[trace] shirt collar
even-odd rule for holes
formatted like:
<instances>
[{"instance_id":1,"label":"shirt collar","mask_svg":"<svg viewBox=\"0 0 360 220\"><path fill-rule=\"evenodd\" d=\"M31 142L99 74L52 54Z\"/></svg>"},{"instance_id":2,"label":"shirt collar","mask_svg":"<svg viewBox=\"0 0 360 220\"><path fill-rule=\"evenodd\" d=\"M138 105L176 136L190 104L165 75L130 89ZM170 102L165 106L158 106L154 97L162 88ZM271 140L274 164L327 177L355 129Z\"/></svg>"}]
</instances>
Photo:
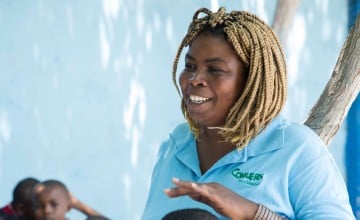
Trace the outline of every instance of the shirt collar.
<instances>
[{"instance_id":1,"label":"shirt collar","mask_svg":"<svg viewBox=\"0 0 360 220\"><path fill-rule=\"evenodd\" d=\"M255 138L251 140L247 146L240 150L235 149L234 151L230 152L214 164L214 165L211 169L227 164L236 163L246 162L248 158L256 156L265 153L277 150L278 149L284 147L284 134L285 128L288 122L281 116L278 116L272 120L265 129L262 130ZM177 159L181 161L184 165L191 169L196 175L201 176L201 174L194 135L191 132L188 125L184 123L177 128L170 136L172 140L176 147L176 155Z\"/></svg>"},{"instance_id":2,"label":"shirt collar","mask_svg":"<svg viewBox=\"0 0 360 220\"><path fill-rule=\"evenodd\" d=\"M177 127L177 129L170 136L170 137L175 145L176 149L176 153L175 154L176 158L180 161L187 167L193 171L197 176L201 176L201 174L199 162L198 158L197 153L195 138L190 129L188 125L189 124L184 123Z\"/></svg>"}]
</instances>

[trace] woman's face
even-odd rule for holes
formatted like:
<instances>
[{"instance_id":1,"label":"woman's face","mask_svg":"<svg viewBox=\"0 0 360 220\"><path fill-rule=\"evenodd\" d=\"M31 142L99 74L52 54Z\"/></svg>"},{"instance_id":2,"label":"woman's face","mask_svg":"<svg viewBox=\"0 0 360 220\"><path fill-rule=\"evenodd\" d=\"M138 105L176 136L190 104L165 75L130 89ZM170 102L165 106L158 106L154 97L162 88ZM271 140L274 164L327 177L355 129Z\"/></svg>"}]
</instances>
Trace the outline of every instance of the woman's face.
<instances>
[{"instance_id":1,"label":"woman's face","mask_svg":"<svg viewBox=\"0 0 360 220\"><path fill-rule=\"evenodd\" d=\"M197 38L192 41L185 58L185 67L180 76L179 80L184 102L190 117L199 124L203 126L220 126L224 125L227 114L231 108L240 96L244 88L247 76L247 73L244 65L230 43L220 37L212 36L208 34L200 34Z\"/></svg>"}]
</instances>

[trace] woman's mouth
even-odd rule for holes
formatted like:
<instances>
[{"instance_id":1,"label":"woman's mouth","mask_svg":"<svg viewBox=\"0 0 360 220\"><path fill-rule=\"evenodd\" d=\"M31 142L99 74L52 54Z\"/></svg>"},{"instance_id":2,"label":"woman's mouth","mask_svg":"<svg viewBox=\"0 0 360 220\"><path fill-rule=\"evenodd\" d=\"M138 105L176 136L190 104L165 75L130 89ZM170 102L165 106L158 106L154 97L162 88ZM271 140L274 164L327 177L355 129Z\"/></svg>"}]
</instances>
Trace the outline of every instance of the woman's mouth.
<instances>
[{"instance_id":1,"label":"woman's mouth","mask_svg":"<svg viewBox=\"0 0 360 220\"><path fill-rule=\"evenodd\" d=\"M189 98L190 102L198 104L201 104L205 102L210 100L210 98L207 98L194 95L190 95Z\"/></svg>"}]
</instances>

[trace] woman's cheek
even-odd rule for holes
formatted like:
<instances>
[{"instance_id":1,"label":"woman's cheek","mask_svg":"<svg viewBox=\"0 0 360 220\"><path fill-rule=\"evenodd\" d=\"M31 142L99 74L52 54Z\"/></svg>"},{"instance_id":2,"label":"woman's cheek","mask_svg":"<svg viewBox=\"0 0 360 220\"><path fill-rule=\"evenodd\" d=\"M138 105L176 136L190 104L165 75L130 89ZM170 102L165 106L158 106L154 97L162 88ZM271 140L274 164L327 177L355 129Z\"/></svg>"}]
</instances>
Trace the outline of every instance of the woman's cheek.
<instances>
[{"instance_id":1,"label":"woman's cheek","mask_svg":"<svg viewBox=\"0 0 360 220\"><path fill-rule=\"evenodd\" d=\"M186 73L182 73L179 78L179 83L183 94L185 91L185 89L187 85L188 79L187 75Z\"/></svg>"}]
</instances>

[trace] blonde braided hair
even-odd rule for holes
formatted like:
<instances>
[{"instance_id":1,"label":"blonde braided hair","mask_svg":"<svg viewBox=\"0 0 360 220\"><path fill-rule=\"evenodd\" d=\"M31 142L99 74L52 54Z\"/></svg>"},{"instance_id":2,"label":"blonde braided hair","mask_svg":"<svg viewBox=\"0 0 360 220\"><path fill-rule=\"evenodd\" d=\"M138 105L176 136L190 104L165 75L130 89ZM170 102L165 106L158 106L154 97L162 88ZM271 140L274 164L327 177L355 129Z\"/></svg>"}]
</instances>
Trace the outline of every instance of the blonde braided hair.
<instances>
[{"instance_id":1,"label":"blonde braided hair","mask_svg":"<svg viewBox=\"0 0 360 220\"><path fill-rule=\"evenodd\" d=\"M264 22L256 16L244 11L234 11L226 13L225 8L221 7L218 11L214 13L204 7L196 11L187 33L183 39L177 51L173 65L173 81L179 93L180 93L176 78L176 73L179 60L182 51L185 47L189 46L194 39L206 29L222 28L227 41L233 46L240 59L245 65L248 72L248 78L244 89L241 95L229 112L223 127L216 127L224 138L224 141L234 143L238 149L242 148L270 122L281 110L286 100L287 80L285 59L280 45L277 38L271 28ZM189 124L192 131L198 140L201 132L201 127L189 117L184 100L181 101L181 108L183 113ZM199 18L199 13L204 13L205 16Z\"/></svg>"}]
</instances>

